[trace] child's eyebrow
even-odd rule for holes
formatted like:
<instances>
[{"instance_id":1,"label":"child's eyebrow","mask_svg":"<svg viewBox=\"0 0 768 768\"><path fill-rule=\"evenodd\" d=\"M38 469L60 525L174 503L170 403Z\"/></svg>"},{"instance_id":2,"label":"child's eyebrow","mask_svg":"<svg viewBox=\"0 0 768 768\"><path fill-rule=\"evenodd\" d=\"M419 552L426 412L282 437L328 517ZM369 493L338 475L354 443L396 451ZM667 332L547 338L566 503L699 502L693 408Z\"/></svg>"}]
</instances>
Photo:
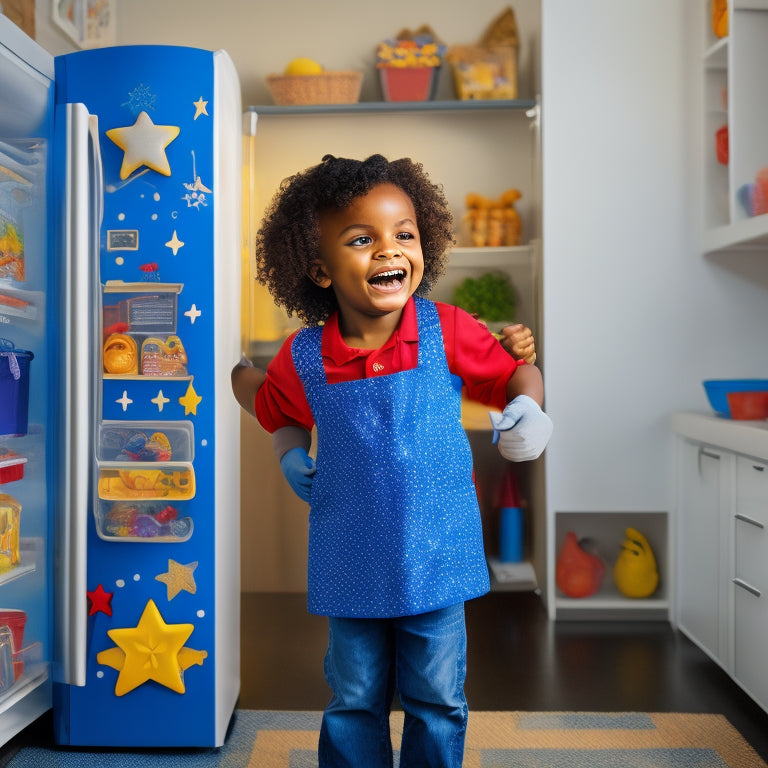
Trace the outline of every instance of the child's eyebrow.
<instances>
[{"instance_id":1,"label":"child's eyebrow","mask_svg":"<svg viewBox=\"0 0 768 768\"><path fill-rule=\"evenodd\" d=\"M350 231L355 230L372 230L376 228L373 225L361 223L356 224L350 224L340 231L338 236L342 237ZM416 227L416 222L409 217L407 217L394 223L394 227L397 228L409 224Z\"/></svg>"}]
</instances>

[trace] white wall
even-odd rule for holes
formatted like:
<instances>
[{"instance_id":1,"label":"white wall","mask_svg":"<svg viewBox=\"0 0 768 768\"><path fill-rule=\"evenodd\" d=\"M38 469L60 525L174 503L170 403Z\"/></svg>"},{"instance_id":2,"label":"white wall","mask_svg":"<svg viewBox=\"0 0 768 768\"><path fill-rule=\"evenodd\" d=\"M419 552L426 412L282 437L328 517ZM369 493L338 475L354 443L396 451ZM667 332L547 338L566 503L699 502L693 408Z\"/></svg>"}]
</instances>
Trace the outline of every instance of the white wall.
<instances>
[{"instance_id":1,"label":"white wall","mask_svg":"<svg viewBox=\"0 0 768 768\"><path fill-rule=\"evenodd\" d=\"M542 0L544 286L547 405L556 429L546 457L548 510L667 510L672 506L672 469L669 415L676 409L708 409L701 379L768 375L768 346L765 341L767 285L765 255L755 254L727 267L700 254L696 246L698 180L695 163L700 144L698 74L706 11L697 0L647 0L643 3L619 3L614 0L584 0L573 6L565 0Z\"/></svg>"}]
</instances>

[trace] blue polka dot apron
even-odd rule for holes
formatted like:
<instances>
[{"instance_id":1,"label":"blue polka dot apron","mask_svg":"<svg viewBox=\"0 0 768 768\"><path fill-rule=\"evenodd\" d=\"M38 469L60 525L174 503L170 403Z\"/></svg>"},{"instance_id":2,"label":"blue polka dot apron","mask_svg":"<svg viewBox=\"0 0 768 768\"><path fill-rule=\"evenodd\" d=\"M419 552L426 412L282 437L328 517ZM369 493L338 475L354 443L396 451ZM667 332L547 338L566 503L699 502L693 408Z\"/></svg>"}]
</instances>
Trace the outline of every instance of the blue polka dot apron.
<instances>
[{"instance_id":1,"label":"blue polka dot apron","mask_svg":"<svg viewBox=\"0 0 768 768\"><path fill-rule=\"evenodd\" d=\"M321 356L321 327L303 329L293 340L292 355L317 426L317 470L312 486L309 517L308 606L311 613L339 617L384 618L420 614L473 598L489 591L489 577L484 555L480 515L472 475L472 454L461 422L461 396L453 381L447 364L438 313L433 302L415 298L419 333L417 368L388 375L328 385Z\"/></svg>"}]
</instances>

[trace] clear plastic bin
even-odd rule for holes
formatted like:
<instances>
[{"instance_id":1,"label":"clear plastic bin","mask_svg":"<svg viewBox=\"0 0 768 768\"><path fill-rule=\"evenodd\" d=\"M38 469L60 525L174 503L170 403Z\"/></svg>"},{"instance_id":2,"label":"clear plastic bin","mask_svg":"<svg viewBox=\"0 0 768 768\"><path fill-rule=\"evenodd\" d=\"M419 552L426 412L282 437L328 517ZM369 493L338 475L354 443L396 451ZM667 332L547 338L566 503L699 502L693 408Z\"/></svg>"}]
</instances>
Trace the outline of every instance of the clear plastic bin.
<instances>
[{"instance_id":1,"label":"clear plastic bin","mask_svg":"<svg viewBox=\"0 0 768 768\"><path fill-rule=\"evenodd\" d=\"M193 424L188 421L163 422L159 421L104 421L99 424L97 455L100 462L190 462L194 460Z\"/></svg>"}]
</instances>

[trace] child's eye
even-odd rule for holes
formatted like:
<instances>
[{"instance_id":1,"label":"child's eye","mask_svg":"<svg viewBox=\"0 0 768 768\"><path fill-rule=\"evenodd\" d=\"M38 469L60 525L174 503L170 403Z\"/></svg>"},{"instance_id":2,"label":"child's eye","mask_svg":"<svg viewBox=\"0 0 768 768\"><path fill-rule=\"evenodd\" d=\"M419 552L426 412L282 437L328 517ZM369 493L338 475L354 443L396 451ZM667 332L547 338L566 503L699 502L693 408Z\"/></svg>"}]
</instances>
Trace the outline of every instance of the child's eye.
<instances>
[{"instance_id":1,"label":"child's eye","mask_svg":"<svg viewBox=\"0 0 768 768\"><path fill-rule=\"evenodd\" d=\"M349 245L354 246L362 246L370 244L371 239L368 235L362 235L357 237L350 241Z\"/></svg>"},{"instance_id":2,"label":"child's eye","mask_svg":"<svg viewBox=\"0 0 768 768\"><path fill-rule=\"evenodd\" d=\"M412 233L408 232L402 232L397 235L398 240L399 239L404 240L410 240L414 239L414 235Z\"/></svg>"}]
</instances>

